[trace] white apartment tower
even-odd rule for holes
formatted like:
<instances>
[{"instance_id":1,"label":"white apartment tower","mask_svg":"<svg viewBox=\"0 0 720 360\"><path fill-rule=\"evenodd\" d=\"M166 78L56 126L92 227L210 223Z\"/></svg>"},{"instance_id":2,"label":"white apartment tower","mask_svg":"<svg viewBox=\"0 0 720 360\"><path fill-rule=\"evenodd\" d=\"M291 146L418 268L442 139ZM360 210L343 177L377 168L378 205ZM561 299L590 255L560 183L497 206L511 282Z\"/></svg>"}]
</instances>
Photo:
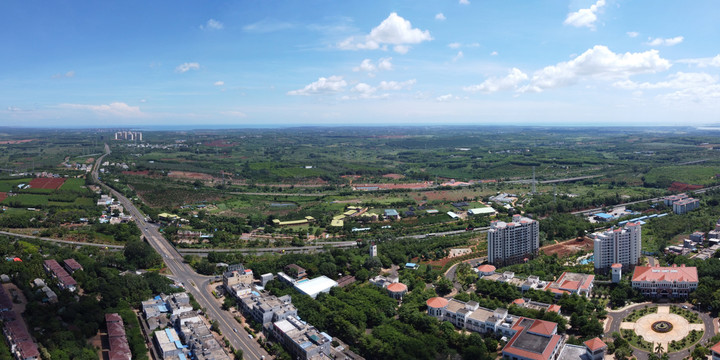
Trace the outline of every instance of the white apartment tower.
<instances>
[{"instance_id":1,"label":"white apartment tower","mask_svg":"<svg viewBox=\"0 0 720 360\"><path fill-rule=\"evenodd\" d=\"M376 257L377 255L377 246L375 243L371 243L369 250L369 253L370 257Z\"/></svg>"},{"instance_id":2,"label":"white apartment tower","mask_svg":"<svg viewBox=\"0 0 720 360\"><path fill-rule=\"evenodd\" d=\"M532 219L518 215L514 215L512 222L508 223L501 221L493 221L488 232L488 262L497 265L506 265L520 262L526 257L531 257L537 254L539 247L539 223Z\"/></svg>"},{"instance_id":3,"label":"white apartment tower","mask_svg":"<svg viewBox=\"0 0 720 360\"><path fill-rule=\"evenodd\" d=\"M613 264L619 264L624 267L637 265L641 255L641 228L640 224L634 223L628 223L622 228L612 228L604 232L590 234L594 241L594 262L596 270L605 270L610 269Z\"/></svg>"}]
</instances>

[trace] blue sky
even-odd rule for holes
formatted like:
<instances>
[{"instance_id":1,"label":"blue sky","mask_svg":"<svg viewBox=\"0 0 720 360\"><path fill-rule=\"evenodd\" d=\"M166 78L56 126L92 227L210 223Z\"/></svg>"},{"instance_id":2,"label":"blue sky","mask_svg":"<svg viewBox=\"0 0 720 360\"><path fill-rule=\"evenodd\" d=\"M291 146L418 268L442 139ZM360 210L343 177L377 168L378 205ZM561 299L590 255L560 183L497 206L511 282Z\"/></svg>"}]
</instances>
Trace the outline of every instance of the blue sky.
<instances>
[{"instance_id":1,"label":"blue sky","mask_svg":"<svg viewBox=\"0 0 720 360\"><path fill-rule=\"evenodd\" d=\"M136 127L157 126L385 125L448 124L653 125L699 125L720 123L720 7L716 1L541 0L345 1L28 1L0 2L0 124L10 126Z\"/></svg>"}]
</instances>

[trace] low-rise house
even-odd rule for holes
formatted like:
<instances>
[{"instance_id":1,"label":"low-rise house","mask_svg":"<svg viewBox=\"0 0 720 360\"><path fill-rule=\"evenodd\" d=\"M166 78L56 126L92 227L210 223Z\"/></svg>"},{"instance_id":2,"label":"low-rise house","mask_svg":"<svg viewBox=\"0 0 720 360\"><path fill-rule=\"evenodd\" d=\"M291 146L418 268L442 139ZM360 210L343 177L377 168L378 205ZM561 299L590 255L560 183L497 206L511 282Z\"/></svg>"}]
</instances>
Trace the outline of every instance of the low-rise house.
<instances>
[{"instance_id":1,"label":"low-rise house","mask_svg":"<svg viewBox=\"0 0 720 360\"><path fill-rule=\"evenodd\" d=\"M261 294L256 295L252 295L241 299L240 304L243 311L251 316L254 320L263 325L282 320L290 316L297 316L297 310L292 304L291 298L288 294L279 298L273 295Z\"/></svg>"},{"instance_id":2,"label":"low-rise house","mask_svg":"<svg viewBox=\"0 0 720 360\"><path fill-rule=\"evenodd\" d=\"M550 312L554 312L560 314L561 312L561 305L543 303L535 301L528 299L521 298L513 301L512 304L521 307L530 309L535 310Z\"/></svg>"},{"instance_id":3,"label":"low-rise house","mask_svg":"<svg viewBox=\"0 0 720 360\"><path fill-rule=\"evenodd\" d=\"M719 342L710 348L712 357L712 360L720 360L720 342Z\"/></svg>"},{"instance_id":4,"label":"low-rise house","mask_svg":"<svg viewBox=\"0 0 720 360\"><path fill-rule=\"evenodd\" d=\"M307 273L305 269L295 264L290 264L285 267L285 271L287 275L290 275L293 279L298 280L300 280L306 277L307 277Z\"/></svg>"},{"instance_id":5,"label":"low-rise house","mask_svg":"<svg viewBox=\"0 0 720 360\"><path fill-rule=\"evenodd\" d=\"M394 283L387 286L387 290L389 295L395 299L398 300L402 299L403 296L408 292L408 288L407 285L397 282L399 283Z\"/></svg>"},{"instance_id":6,"label":"low-rise house","mask_svg":"<svg viewBox=\"0 0 720 360\"><path fill-rule=\"evenodd\" d=\"M123 320L117 313L105 314L105 317L107 329L109 348L108 356L109 360L131 360L132 357L129 345L127 341Z\"/></svg>"},{"instance_id":7,"label":"low-rise house","mask_svg":"<svg viewBox=\"0 0 720 360\"><path fill-rule=\"evenodd\" d=\"M230 291L233 286L242 283L246 284L250 284L254 281L252 269L241 268L227 271L223 273L223 285L226 290Z\"/></svg>"},{"instance_id":8,"label":"low-rise house","mask_svg":"<svg viewBox=\"0 0 720 360\"><path fill-rule=\"evenodd\" d=\"M696 267L686 267L684 264L680 266L674 265L670 267L651 266L636 266L632 278L632 287L639 290L643 295L651 297L685 298L698 287L698 276Z\"/></svg>"},{"instance_id":9,"label":"low-rise house","mask_svg":"<svg viewBox=\"0 0 720 360\"><path fill-rule=\"evenodd\" d=\"M171 315L178 315L182 313L192 311L193 309L191 304L190 306L190 301L189 297L187 293L179 293L168 296L166 300L166 305L168 310Z\"/></svg>"},{"instance_id":10,"label":"low-rise house","mask_svg":"<svg viewBox=\"0 0 720 360\"><path fill-rule=\"evenodd\" d=\"M557 334L557 324L553 322L523 318L513 327L516 332L502 350L503 357L507 359L538 360L545 360L554 359L562 347L562 336Z\"/></svg>"},{"instance_id":11,"label":"low-rise house","mask_svg":"<svg viewBox=\"0 0 720 360\"><path fill-rule=\"evenodd\" d=\"M168 359L172 357L176 357L180 354L184 355L184 351L186 348L181 342L177 333L172 327L164 330L156 331L153 335L154 343L159 354L161 354L163 359Z\"/></svg>"},{"instance_id":12,"label":"low-rise house","mask_svg":"<svg viewBox=\"0 0 720 360\"><path fill-rule=\"evenodd\" d=\"M45 260L43 266L46 272L52 276L57 282L60 289L64 290L68 290L74 292L77 288L77 283L59 263L55 260Z\"/></svg>"},{"instance_id":13,"label":"low-rise house","mask_svg":"<svg viewBox=\"0 0 720 360\"><path fill-rule=\"evenodd\" d=\"M563 294L577 294L579 295L590 296L593 287L594 275L584 274L578 273L564 272L557 280L552 282L545 287L545 290L548 290L554 293L557 298Z\"/></svg>"}]
</instances>

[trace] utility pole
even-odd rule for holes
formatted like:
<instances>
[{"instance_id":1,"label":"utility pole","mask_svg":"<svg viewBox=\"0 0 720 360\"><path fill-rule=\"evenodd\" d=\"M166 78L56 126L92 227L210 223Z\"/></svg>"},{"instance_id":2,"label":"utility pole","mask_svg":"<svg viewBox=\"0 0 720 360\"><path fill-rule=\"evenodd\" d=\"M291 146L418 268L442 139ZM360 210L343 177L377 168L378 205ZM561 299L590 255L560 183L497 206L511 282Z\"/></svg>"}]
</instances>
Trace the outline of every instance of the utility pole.
<instances>
[{"instance_id":1,"label":"utility pole","mask_svg":"<svg viewBox=\"0 0 720 360\"><path fill-rule=\"evenodd\" d=\"M534 194L536 193L536 183L535 170L535 166L533 166L532 186L531 193Z\"/></svg>"}]
</instances>

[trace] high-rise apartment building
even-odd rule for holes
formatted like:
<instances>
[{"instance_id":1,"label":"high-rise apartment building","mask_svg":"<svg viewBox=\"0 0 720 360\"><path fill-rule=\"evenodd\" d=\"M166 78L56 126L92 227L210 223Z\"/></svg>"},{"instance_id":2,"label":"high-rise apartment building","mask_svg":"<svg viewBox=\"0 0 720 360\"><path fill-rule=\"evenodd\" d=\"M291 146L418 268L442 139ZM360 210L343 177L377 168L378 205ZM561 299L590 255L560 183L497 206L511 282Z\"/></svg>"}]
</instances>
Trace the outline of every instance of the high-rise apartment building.
<instances>
[{"instance_id":1,"label":"high-rise apartment building","mask_svg":"<svg viewBox=\"0 0 720 360\"><path fill-rule=\"evenodd\" d=\"M532 219L518 215L514 215L512 222L508 223L501 221L492 221L491 227L488 231L488 262L497 265L506 265L520 262L526 257L532 257L537 254L539 247L539 226L538 222Z\"/></svg>"},{"instance_id":2,"label":"high-rise apartment building","mask_svg":"<svg viewBox=\"0 0 720 360\"><path fill-rule=\"evenodd\" d=\"M604 232L590 234L594 241L594 262L596 270L609 270L613 264L620 264L624 267L637 265L641 255L641 226L637 223L628 223L622 228L612 228Z\"/></svg>"}]
</instances>

